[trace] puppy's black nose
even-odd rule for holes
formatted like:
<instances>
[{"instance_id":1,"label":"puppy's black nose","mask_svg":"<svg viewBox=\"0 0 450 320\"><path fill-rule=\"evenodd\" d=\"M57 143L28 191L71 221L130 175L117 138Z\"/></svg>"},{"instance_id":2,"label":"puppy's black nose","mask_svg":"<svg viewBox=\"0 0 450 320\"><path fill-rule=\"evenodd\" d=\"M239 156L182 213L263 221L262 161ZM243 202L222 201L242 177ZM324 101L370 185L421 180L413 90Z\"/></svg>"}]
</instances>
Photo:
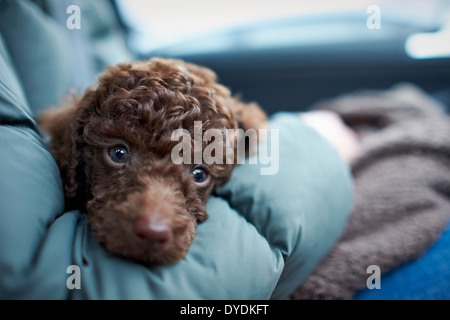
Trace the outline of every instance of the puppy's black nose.
<instances>
[{"instance_id":1,"label":"puppy's black nose","mask_svg":"<svg viewBox=\"0 0 450 320\"><path fill-rule=\"evenodd\" d=\"M156 243L161 244L161 245L166 243L171 239L172 235L172 231L170 226L162 222L152 222L145 218L141 218L136 221L134 225L134 232L137 237L141 239L147 240Z\"/></svg>"}]
</instances>

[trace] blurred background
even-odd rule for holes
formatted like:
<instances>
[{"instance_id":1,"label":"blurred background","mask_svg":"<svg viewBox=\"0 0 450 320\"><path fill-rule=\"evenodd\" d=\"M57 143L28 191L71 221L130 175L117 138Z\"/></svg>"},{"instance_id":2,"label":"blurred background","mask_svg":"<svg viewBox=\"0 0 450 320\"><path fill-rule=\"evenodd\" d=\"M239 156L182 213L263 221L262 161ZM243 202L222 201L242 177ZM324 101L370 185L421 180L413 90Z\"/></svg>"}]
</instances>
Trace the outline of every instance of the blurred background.
<instances>
[{"instance_id":1,"label":"blurred background","mask_svg":"<svg viewBox=\"0 0 450 320\"><path fill-rule=\"evenodd\" d=\"M218 74L220 81L242 96L245 101L257 101L269 113L281 110L303 110L320 100L363 88L386 89L396 83L405 81L415 83L448 106L450 102L450 1L446 0L368 0L328 0L308 1L280 0L274 1L258 0L241 1L175 0L156 1L140 0L115 0L114 4L130 49L140 60L154 56L175 57L210 67Z\"/></svg>"}]
</instances>

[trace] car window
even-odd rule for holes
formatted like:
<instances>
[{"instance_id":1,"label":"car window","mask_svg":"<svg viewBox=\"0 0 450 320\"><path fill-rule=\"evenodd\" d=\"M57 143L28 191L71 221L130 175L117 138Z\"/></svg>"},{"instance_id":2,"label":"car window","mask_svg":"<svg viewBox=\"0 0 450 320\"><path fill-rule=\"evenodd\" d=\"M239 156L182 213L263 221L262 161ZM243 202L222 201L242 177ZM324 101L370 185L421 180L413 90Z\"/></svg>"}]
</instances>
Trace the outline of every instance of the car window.
<instances>
[{"instance_id":1,"label":"car window","mask_svg":"<svg viewBox=\"0 0 450 320\"><path fill-rule=\"evenodd\" d=\"M438 29L450 20L450 1L442 0L380 0L374 5L374 0L319 0L315 1L283 0L274 1L260 0L243 1L239 0L218 1L204 0L172 0L158 1L136 0L115 0L125 22L131 29L130 44L137 53L144 54L155 51L176 55L216 52L239 48L243 50L250 48L256 50L274 47L305 46L326 43L356 41L373 41L372 37L391 38L401 34ZM374 7L379 9L381 23L380 32L369 34L365 24L373 12Z\"/></svg>"}]
</instances>

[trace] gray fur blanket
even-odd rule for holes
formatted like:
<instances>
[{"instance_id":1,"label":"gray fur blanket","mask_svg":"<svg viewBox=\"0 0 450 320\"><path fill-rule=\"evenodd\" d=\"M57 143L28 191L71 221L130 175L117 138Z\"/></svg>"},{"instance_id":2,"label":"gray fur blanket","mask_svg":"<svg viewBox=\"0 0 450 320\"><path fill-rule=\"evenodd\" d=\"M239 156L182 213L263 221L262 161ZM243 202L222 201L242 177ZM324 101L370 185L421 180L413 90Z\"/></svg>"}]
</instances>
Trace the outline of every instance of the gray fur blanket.
<instances>
[{"instance_id":1,"label":"gray fur blanket","mask_svg":"<svg viewBox=\"0 0 450 320\"><path fill-rule=\"evenodd\" d=\"M355 187L354 210L339 241L313 272L292 295L291 299L351 299L357 290L365 288L367 279L371 275L366 272L369 265L377 265L383 274L410 260L419 258L440 235L445 227L450 217L450 120L440 105L417 87L407 84L400 84L387 91L363 91L319 103L315 108L336 111L346 123L357 131L362 143L362 153L352 164Z\"/></svg>"}]
</instances>

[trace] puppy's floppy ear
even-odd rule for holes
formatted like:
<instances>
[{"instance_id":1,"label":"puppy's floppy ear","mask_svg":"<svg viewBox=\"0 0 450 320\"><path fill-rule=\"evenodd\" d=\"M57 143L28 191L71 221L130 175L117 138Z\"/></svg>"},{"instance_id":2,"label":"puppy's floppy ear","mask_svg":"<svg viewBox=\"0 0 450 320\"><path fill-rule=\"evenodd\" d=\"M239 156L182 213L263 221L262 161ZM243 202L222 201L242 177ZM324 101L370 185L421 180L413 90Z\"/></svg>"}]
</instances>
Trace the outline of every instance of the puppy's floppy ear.
<instances>
[{"instance_id":1,"label":"puppy's floppy ear","mask_svg":"<svg viewBox=\"0 0 450 320\"><path fill-rule=\"evenodd\" d=\"M88 93L80 100L67 107L45 111L38 117L38 122L41 129L50 136L49 150L58 164L63 182L66 201L66 209L84 209L88 194L87 186L89 185L87 168L83 157L83 151L86 144L83 138L84 119L86 119L85 113L92 102L92 94L89 90Z\"/></svg>"}]
</instances>

